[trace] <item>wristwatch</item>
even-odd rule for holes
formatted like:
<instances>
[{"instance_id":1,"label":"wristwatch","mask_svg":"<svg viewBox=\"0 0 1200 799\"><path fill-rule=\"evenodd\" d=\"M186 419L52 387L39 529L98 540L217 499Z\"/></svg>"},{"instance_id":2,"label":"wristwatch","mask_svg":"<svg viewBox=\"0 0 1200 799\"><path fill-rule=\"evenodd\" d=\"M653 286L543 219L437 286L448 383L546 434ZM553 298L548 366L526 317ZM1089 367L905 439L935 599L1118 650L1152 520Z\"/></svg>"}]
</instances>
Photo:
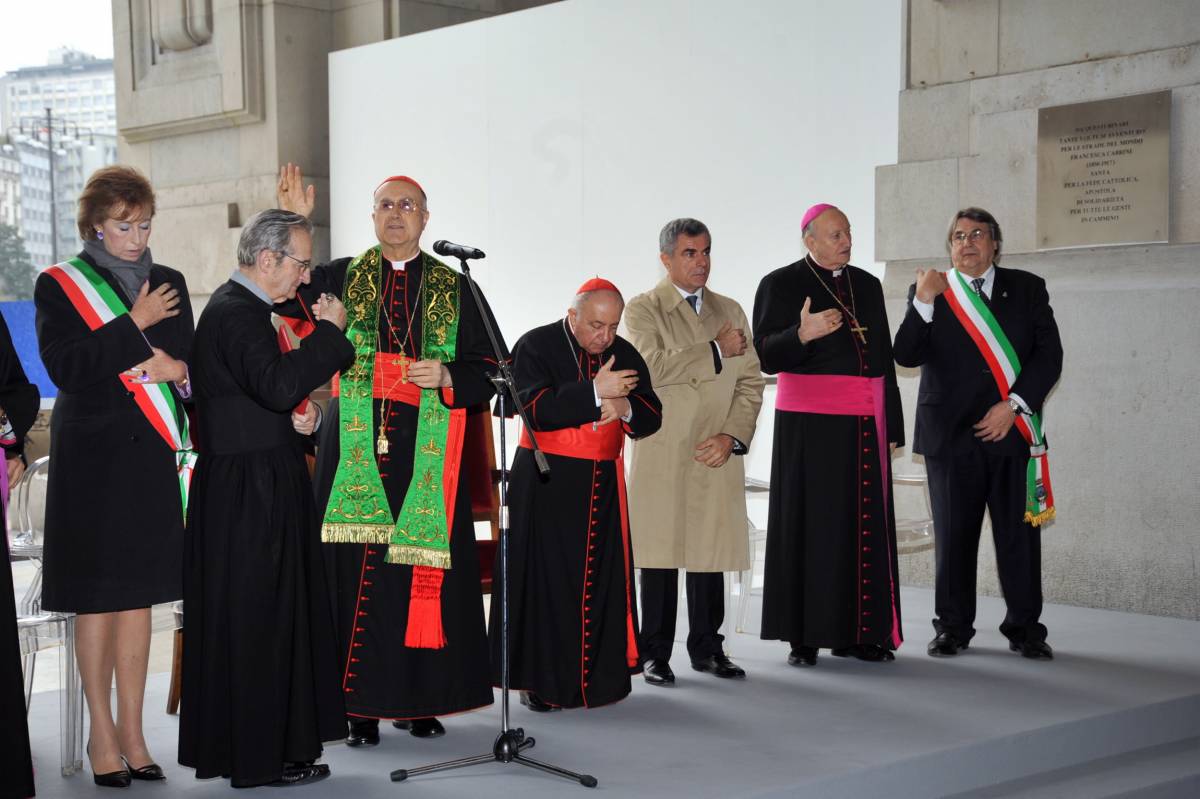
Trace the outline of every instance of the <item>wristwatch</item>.
<instances>
[{"instance_id":1,"label":"wristwatch","mask_svg":"<svg viewBox=\"0 0 1200 799\"><path fill-rule=\"evenodd\" d=\"M1011 410L1018 416L1024 413L1022 406L1015 399L1009 398L1007 402Z\"/></svg>"}]
</instances>

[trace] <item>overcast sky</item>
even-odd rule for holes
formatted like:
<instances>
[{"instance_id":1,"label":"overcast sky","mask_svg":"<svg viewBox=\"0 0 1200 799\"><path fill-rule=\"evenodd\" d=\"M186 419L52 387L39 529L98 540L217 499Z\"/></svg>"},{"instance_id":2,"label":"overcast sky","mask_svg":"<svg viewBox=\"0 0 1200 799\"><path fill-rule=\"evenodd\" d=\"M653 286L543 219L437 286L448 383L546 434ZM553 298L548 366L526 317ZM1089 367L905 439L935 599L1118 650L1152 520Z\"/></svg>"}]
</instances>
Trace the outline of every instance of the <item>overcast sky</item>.
<instances>
[{"instance_id":1,"label":"overcast sky","mask_svg":"<svg viewBox=\"0 0 1200 799\"><path fill-rule=\"evenodd\" d=\"M44 65L51 50L64 46L83 51L100 58L112 58L113 52L111 0L3 0L0 4L0 74L20 67Z\"/></svg>"}]
</instances>

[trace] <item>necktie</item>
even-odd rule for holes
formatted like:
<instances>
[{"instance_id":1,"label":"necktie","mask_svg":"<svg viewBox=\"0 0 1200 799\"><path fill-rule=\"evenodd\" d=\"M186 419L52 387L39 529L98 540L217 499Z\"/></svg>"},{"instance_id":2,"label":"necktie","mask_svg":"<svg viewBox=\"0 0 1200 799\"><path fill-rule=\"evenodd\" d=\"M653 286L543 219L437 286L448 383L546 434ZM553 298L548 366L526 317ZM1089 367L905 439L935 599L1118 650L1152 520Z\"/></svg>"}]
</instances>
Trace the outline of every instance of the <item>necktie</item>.
<instances>
[{"instance_id":1,"label":"necktie","mask_svg":"<svg viewBox=\"0 0 1200 799\"><path fill-rule=\"evenodd\" d=\"M692 294L687 296L685 298L691 307L694 312L698 313L698 305L699 297L696 295Z\"/></svg>"},{"instance_id":2,"label":"necktie","mask_svg":"<svg viewBox=\"0 0 1200 799\"><path fill-rule=\"evenodd\" d=\"M971 279L971 285L974 291L980 296L986 298L982 293L982 287L985 281L982 277Z\"/></svg>"}]
</instances>

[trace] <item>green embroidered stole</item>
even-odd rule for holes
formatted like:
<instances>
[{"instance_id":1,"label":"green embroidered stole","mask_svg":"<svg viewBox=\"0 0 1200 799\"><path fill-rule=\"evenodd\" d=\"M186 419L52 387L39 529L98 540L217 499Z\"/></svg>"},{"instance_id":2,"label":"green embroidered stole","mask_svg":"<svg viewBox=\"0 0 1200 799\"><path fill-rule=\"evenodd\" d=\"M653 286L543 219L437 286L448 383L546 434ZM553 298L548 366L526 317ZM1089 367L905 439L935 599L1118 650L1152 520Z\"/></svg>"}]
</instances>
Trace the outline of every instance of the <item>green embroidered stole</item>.
<instances>
[{"instance_id":1,"label":"green embroidered stole","mask_svg":"<svg viewBox=\"0 0 1200 799\"><path fill-rule=\"evenodd\" d=\"M336 543L389 544L386 562L450 568L449 538L442 480L450 411L442 404L437 390L421 390L412 479L398 517L394 523L375 459L373 395L375 363L381 307L382 257L379 245L356 257L348 266L343 296L347 311L346 337L355 347L355 361L340 377L339 461L322 526L322 541ZM457 273L422 251L423 286L418 302L422 331L421 359L454 360L459 314L459 297Z\"/></svg>"}]
</instances>

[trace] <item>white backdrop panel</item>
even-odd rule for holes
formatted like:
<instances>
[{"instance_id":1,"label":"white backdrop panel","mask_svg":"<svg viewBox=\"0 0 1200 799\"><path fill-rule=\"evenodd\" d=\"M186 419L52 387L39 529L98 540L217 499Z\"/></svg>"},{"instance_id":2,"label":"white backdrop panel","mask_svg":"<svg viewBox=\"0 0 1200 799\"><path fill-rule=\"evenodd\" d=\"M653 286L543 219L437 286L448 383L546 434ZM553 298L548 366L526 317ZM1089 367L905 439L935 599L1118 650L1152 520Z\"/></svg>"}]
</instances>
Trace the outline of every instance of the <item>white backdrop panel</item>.
<instances>
[{"instance_id":1,"label":"white backdrop panel","mask_svg":"<svg viewBox=\"0 0 1200 799\"><path fill-rule=\"evenodd\" d=\"M706 221L714 235L712 288L741 300L749 315L760 276L801 256L798 218L814 201L834 202L848 212L855 234L855 263L878 271L874 263L874 166L896 161L901 5L871 0L721 0L568 0L555 4L331 54L330 58L331 232L334 256L355 254L374 242L369 214L371 191L382 177L399 172L416 177L429 192L431 219L424 244L443 238L479 246L489 257L474 268L511 346L523 331L561 316L576 286L596 273L614 280L628 297L651 288L663 274L657 258L657 231L671 218L690 215Z\"/></svg>"}]
</instances>

